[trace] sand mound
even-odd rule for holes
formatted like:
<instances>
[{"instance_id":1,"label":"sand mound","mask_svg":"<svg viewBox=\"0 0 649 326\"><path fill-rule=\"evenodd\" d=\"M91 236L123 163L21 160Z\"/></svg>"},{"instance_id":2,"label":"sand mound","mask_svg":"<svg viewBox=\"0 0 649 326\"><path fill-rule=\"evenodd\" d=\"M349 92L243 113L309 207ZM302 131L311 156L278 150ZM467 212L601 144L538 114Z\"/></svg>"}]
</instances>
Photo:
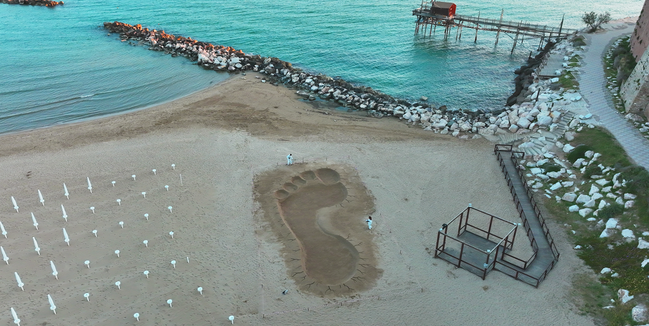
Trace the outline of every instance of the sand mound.
<instances>
[{"instance_id":1,"label":"sand mound","mask_svg":"<svg viewBox=\"0 0 649 326\"><path fill-rule=\"evenodd\" d=\"M373 200L352 168L343 166L320 167L316 164L301 164L270 171L257 178L258 198L276 234L285 247L287 271L303 290L322 295L345 295L370 288L381 273L376 267L371 234L365 227L363 222L367 215L373 211ZM283 184L279 190L272 191L273 185L282 180L292 180Z\"/></svg>"}]
</instances>

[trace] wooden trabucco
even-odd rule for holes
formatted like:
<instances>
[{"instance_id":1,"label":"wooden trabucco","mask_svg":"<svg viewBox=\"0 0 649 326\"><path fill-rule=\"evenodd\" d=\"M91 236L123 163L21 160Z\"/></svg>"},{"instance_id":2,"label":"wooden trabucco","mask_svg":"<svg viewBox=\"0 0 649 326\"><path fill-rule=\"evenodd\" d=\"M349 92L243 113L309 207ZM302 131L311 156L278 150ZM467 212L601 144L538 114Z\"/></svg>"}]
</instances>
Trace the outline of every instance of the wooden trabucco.
<instances>
[{"instance_id":1,"label":"wooden trabucco","mask_svg":"<svg viewBox=\"0 0 649 326\"><path fill-rule=\"evenodd\" d=\"M478 34L478 30L496 32L495 47L498 44L500 33L511 34L514 40L511 52L513 52L517 44L523 42L525 37L532 38L539 38L539 48L541 48L544 40L548 40L552 38L562 39L576 32L578 30L563 28L563 17L559 27L552 27L545 25L534 24L523 22L503 21L504 10L502 10L499 19L493 19L481 18L479 12L477 17L460 15L450 16L444 16L431 13L432 1L428 1L423 0L419 8L413 10L413 14L416 18L415 34L418 34L422 30L424 37L427 33L430 37L438 25L444 29L444 39L447 40L452 28L457 27L455 40L461 40L463 28L467 28L475 31L474 42L477 42Z\"/></svg>"}]
</instances>

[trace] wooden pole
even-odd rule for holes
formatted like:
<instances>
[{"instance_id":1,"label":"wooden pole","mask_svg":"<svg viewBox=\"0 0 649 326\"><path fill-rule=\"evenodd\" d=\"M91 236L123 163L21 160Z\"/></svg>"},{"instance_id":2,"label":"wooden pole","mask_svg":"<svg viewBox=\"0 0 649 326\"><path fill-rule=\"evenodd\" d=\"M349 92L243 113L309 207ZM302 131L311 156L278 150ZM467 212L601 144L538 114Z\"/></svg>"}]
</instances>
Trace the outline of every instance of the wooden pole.
<instances>
[{"instance_id":1,"label":"wooden pole","mask_svg":"<svg viewBox=\"0 0 649 326\"><path fill-rule=\"evenodd\" d=\"M479 25L477 21L476 24L476 32L475 36L474 43L477 43L477 40ZM480 10L478 16L478 20L479 22L480 16Z\"/></svg>"},{"instance_id":2,"label":"wooden pole","mask_svg":"<svg viewBox=\"0 0 649 326\"><path fill-rule=\"evenodd\" d=\"M513 44L512 51L511 49L510 55L513 54L515 48L517 43L520 29L520 24L521 26L522 20L517 27L517 32L515 36L515 38Z\"/></svg>"},{"instance_id":3,"label":"wooden pole","mask_svg":"<svg viewBox=\"0 0 649 326\"><path fill-rule=\"evenodd\" d=\"M562 22L561 20L559 31L559 36L557 37L561 37L562 27L564 22L565 14L565 12L562 17Z\"/></svg>"},{"instance_id":4,"label":"wooden pole","mask_svg":"<svg viewBox=\"0 0 649 326\"><path fill-rule=\"evenodd\" d=\"M502 22L504 11L504 9L502 9L501 12L500 20L499 22L497 34L495 44L495 46L497 46L499 38L499 36L501 28Z\"/></svg>"}]
</instances>

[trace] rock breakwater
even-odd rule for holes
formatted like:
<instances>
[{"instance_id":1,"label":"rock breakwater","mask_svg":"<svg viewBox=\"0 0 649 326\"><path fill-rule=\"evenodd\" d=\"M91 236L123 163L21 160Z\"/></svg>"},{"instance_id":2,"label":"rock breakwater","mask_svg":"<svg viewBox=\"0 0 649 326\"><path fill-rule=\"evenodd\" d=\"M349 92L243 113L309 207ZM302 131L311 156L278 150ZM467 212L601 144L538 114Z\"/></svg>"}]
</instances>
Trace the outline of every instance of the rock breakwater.
<instances>
[{"instance_id":1,"label":"rock breakwater","mask_svg":"<svg viewBox=\"0 0 649 326\"><path fill-rule=\"evenodd\" d=\"M2 3L9 4L29 5L36 6L44 6L52 8L58 5L63 5L64 3L63 1L59 1L39 0L1 0Z\"/></svg>"},{"instance_id":2,"label":"rock breakwater","mask_svg":"<svg viewBox=\"0 0 649 326\"><path fill-rule=\"evenodd\" d=\"M447 134L464 139L511 133L525 134L543 128L551 128L560 115L560 108L543 105L539 106L529 101L507 108L468 111L449 109L444 105L437 107L426 102L422 96L422 101L414 102L393 97L368 87L354 85L344 80L320 74L312 74L295 67L291 63L272 57L248 54L230 47L198 41L189 37L175 36L155 29L143 28L141 24L131 25L120 22L106 22L103 27L112 33L118 33L122 41L148 46L150 50L162 51L173 56L183 56L205 69L234 73L249 71L258 72L267 76L263 81L296 89L298 95L310 100L320 99L330 101L351 109L366 111L368 115L379 118L387 116L396 117L408 123L436 133ZM541 92L545 87L538 84L532 87Z\"/></svg>"}]
</instances>

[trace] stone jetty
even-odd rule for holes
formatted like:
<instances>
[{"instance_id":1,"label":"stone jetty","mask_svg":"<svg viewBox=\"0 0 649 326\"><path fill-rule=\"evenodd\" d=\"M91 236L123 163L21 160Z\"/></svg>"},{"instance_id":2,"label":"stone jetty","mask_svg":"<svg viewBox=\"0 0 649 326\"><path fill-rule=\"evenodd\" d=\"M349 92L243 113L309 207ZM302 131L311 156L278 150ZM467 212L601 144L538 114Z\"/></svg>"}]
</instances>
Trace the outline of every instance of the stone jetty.
<instances>
[{"instance_id":1,"label":"stone jetty","mask_svg":"<svg viewBox=\"0 0 649 326\"><path fill-rule=\"evenodd\" d=\"M484 137L496 137L501 134L515 133L522 134L553 127L561 113L559 107L537 104L528 96L521 99L522 103L507 107L469 111L450 109L443 105L438 107L426 103L427 98L422 97L421 101L413 102L393 97L368 87L354 85L339 78L334 78L320 74L312 74L295 67L291 63L272 57L248 54L230 47L198 41L189 37L175 36L160 30L145 28L140 25L131 25L120 22L105 22L103 27L112 33L119 33L121 41L146 46L155 51L162 51L173 56L183 56L205 69L234 73L249 71L258 72L267 76L263 81L296 89L298 95L310 100L320 99L330 101L351 109L365 111L371 116L379 118L389 116L398 118L408 123L436 133L447 134L464 139ZM547 87L542 83L534 83L526 87L534 92L542 92Z\"/></svg>"},{"instance_id":2,"label":"stone jetty","mask_svg":"<svg viewBox=\"0 0 649 326\"><path fill-rule=\"evenodd\" d=\"M29 5L36 6L44 6L52 8L58 5L63 5L64 3L63 1L59 1L39 0L0 0L2 3L9 4Z\"/></svg>"}]
</instances>

